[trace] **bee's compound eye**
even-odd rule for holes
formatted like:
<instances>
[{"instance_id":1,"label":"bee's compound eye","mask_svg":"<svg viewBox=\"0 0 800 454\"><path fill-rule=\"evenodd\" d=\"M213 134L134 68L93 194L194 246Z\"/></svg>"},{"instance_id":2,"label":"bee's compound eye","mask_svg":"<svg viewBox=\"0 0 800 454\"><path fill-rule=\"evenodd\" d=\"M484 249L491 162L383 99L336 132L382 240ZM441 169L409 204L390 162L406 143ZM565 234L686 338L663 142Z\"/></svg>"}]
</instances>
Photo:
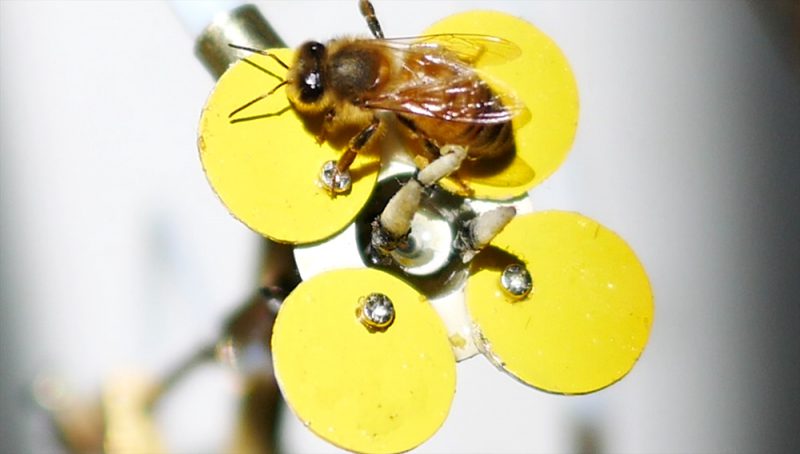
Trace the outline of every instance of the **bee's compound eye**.
<instances>
[{"instance_id":1,"label":"bee's compound eye","mask_svg":"<svg viewBox=\"0 0 800 454\"><path fill-rule=\"evenodd\" d=\"M321 58L324 54L325 50L325 46L321 43L317 42L310 42L306 45L308 45L309 52L313 55L318 57Z\"/></svg>"},{"instance_id":2,"label":"bee's compound eye","mask_svg":"<svg viewBox=\"0 0 800 454\"><path fill-rule=\"evenodd\" d=\"M324 83L322 69L326 51L325 46L318 42L308 42L301 47L299 61L301 66L300 77L300 100L305 103L312 103L318 100L323 95L324 89Z\"/></svg>"},{"instance_id":3,"label":"bee's compound eye","mask_svg":"<svg viewBox=\"0 0 800 454\"><path fill-rule=\"evenodd\" d=\"M319 98L322 94L323 88L321 76L319 72L309 72L303 79L303 85L301 95L301 99L305 102L312 102Z\"/></svg>"}]
</instances>

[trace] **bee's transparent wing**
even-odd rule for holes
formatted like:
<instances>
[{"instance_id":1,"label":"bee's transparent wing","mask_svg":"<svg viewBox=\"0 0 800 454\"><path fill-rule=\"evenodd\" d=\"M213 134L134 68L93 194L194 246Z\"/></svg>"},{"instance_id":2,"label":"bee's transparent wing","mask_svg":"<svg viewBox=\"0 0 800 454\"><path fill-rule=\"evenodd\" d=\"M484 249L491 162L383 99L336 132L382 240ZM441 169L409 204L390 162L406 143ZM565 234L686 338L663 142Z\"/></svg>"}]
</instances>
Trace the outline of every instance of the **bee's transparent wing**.
<instances>
[{"instance_id":1,"label":"bee's transparent wing","mask_svg":"<svg viewBox=\"0 0 800 454\"><path fill-rule=\"evenodd\" d=\"M366 108L389 111L399 114L427 117L443 121L474 124L491 124L508 122L517 117L525 117L528 112L524 105L511 91L501 87L497 84L489 84L484 76L476 77L476 73L472 72L447 78L415 80L411 83L400 86L393 90L362 99L360 104ZM473 96L475 92L488 92L490 96Z\"/></svg>"},{"instance_id":2,"label":"bee's transparent wing","mask_svg":"<svg viewBox=\"0 0 800 454\"><path fill-rule=\"evenodd\" d=\"M489 35L448 33L450 34L432 34L409 37L391 38L381 40L388 46L396 50L412 48L416 50L436 52L446 51L462 62L471 66L482 65L494 65L503 63L513 60L521 55L521 48L514 43L501 37Z\"/></svg>"}]
</instances>

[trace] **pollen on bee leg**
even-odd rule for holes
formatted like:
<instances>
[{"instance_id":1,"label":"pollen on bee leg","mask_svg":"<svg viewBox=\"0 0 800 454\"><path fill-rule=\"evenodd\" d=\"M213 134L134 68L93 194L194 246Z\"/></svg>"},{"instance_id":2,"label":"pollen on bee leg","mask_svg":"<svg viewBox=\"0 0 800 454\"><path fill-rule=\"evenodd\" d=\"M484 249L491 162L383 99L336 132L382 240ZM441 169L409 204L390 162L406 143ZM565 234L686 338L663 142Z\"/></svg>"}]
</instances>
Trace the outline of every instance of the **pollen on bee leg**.
<instances>
[{"instance_id":1,"label":"pollen on bee leg","mask_svg":"<svg viewBox=\"0 0 800 454\"><path fill-rule=\"evenodd\" d=\"M503 206L484 213L468 222L466 231L460 232L456 240L456 246L461 252L463 262L467 263L481 250L487 246L511 221L516 214L516 208L508 206L507 207Z\"/></svg>"}]
</instances>

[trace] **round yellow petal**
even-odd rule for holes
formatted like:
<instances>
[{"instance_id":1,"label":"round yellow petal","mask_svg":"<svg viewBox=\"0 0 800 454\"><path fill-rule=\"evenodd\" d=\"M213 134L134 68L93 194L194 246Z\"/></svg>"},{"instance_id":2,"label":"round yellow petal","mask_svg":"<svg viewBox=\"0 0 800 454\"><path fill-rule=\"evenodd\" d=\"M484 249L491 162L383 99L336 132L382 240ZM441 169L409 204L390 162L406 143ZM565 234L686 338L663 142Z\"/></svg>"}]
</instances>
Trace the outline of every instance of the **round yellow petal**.
<instances>
[{"instance_id":1,"label":"round yellow petal","mask_svg":"<svg viewBox=\"0 0 800 454\"><path fill-rule=\"evenodd\" d=\"M484 199L509 199L523 194L549 177L564 161L572 145L577 127L579 108L577 85L569 64L562 52L548 36L526 21L503 13L487 11L470 11L445 18L425 31L429 34L448 33L470 33L496 36L510 41L520 47L522 55L504 63L488 58L479 60L476 65L482 74L489 76L489 82L496 81L509 88L514 96L524 103L530 115L524 115L515 120L517 153L513 159L498 166L481 160L466 165L459 175L474 191L474 197Z\"/></svg>"},{"instance_id":2,"label":"round yellow petal","mask_svg":"<svg viewBox=\"0 0 800 454\"><path fill-rule=\"evenodd\" d=\"M272 342L273 362L277 379L288 404L305 425L321 437L345 449L359 452L382 453L406 451L420 444L438 430L448 414L455 390L455 360L443 324L425 298L401 280L374 269L330 271L305 281L293 291L282 305L274 327ZM383 332L371 330L361 323L357 315L360 300L373 292L381 292L392 300L395 310L395 321Z\"/></svg>"},{"instance_id":3,"label":"round yellow petal","mask_svg":"<svg viewBox=\"0 0 800 454\"><path fill-rule=\"evenodd\" d=\"M652 292L646 273L631 249L618 235L594 221L576 213L548 211L515 218L491 244L502 251L485 250L474 262L476 273L468 279L467 300L469 311L487 344L489 355L507 371L527 384L553 393L576 394L591 392L607 386L622 378L633 366L647 343L653 318ZM518 302L507 296L500 285L501 272L506 265L515 261L515 257L523 262L533 278L533 291L524 299Z\"/></svg>"},{"instance_id":4,"label":"round yellow petal","mask_svg":"<svg viewBox=\"0 0 800 454\"><path fill-rule=\"evenodd\" d=\"M228 115L244 104L270 91L280 81L266 72L269 71L282 77L286 71L269 57L254 54L236 63L220 78L203 111L198 142L203 166L210 184L231 213L256 232L279 242L301 244L322 240L340 231L350 223L366 202L376 182L379 159L378 153L360 153L351 169L353 184L349 194L332 197L317 181L323 163L338 158L342 152L327 144L319 145L289 104L283 88L233 116L234 123ZM271 51L288 63L292 58L292 51L284 48Z\"/></svg>"}]
</instances>

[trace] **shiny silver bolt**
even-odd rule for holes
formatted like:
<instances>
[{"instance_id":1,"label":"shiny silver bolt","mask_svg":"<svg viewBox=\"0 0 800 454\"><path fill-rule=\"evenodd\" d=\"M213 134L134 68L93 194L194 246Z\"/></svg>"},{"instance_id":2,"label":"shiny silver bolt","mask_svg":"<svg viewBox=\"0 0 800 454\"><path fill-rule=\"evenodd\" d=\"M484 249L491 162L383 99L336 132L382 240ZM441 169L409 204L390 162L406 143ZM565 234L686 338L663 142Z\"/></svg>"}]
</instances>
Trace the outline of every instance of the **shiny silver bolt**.
<instances>
[{"instance_id":1,"label":"shiny silver bolt","mask_svg":"<svg viewBox=\"0 0 800 454\"><path fill-rule=\"evenodd\" d=\"M511 296L516 299L521 299L527 296L531 291L533 287L533 284L531 276L526 268L520 264L510 264L503 271L500 279L502 288Z\"/></svg>"},{"instance_id":2,"label":"shiny silver bolt","mask_svg":"<svg viewBox=\"0 0 800 454\"><path fill-rule=\"evenodd\" d=\"M339 194L344 193L350 190L352 182L351 176L349 171L340 172L336 167L336 161L328 161L323 164L320 175L320 180L327 190L334 194Z\"/></svg>"},{"instance_id":3,"label":"shiny silver bolt","mask_svg":"<svg viewBox=\"0 0 800 454\"><path fill-rule=\"evenodd\" d=\"M393 322L395 318L395 310L392 302L386 295L379 293L373 293L361 299L361 304L359 314L359 318L362 324L371 331L385 331Z\"/></svg>"}]
</instances>

